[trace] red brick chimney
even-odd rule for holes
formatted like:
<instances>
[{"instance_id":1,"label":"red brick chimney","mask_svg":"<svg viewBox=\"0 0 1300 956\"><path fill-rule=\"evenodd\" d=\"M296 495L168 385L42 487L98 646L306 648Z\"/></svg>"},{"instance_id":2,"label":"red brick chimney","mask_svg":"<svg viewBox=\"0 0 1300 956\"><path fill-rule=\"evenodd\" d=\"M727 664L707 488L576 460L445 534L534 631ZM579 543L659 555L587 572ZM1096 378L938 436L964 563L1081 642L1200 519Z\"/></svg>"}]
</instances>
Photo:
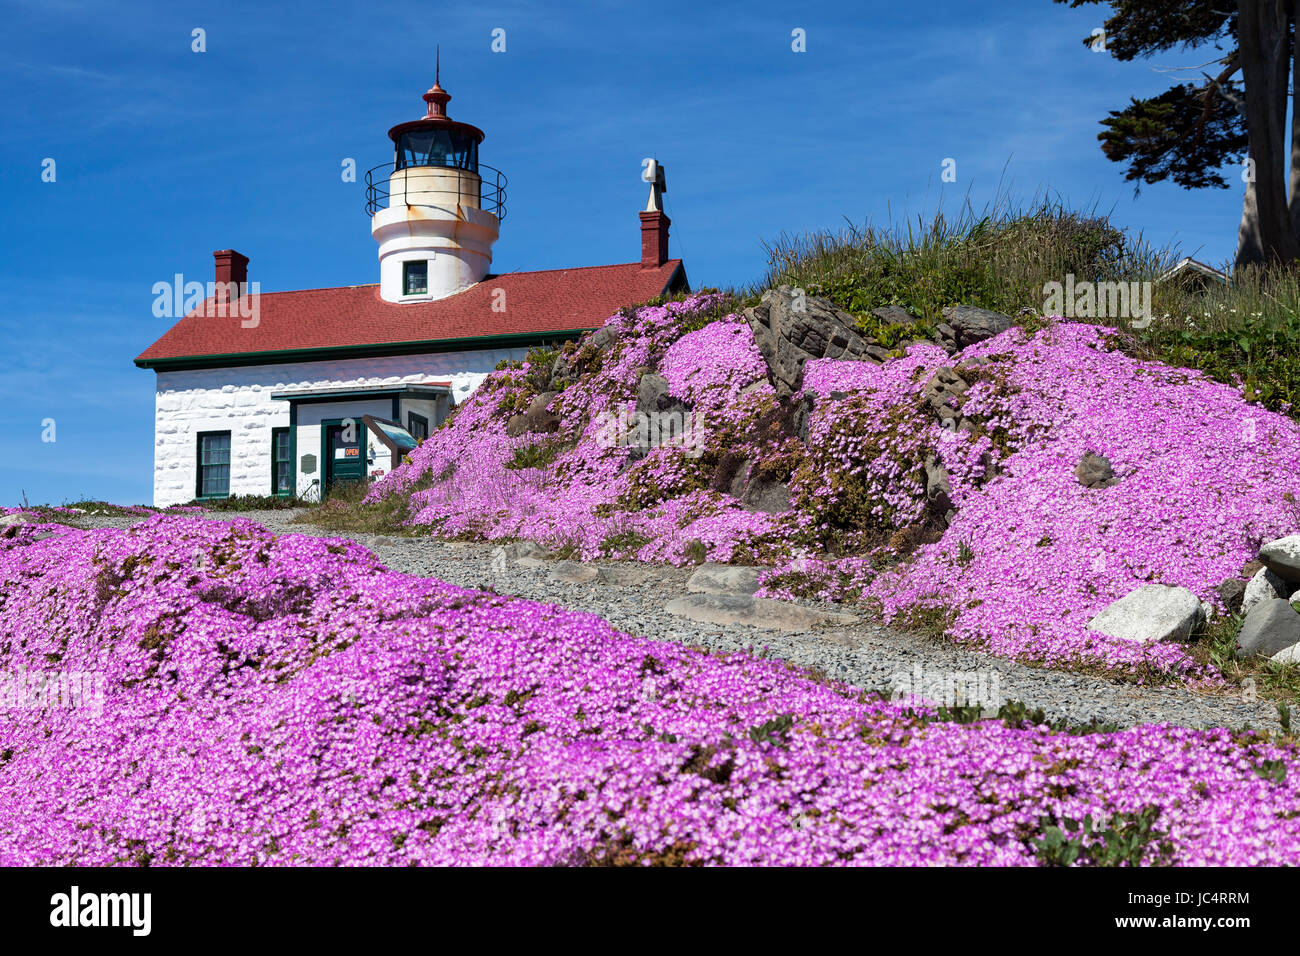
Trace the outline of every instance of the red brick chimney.
<instances>
[{"instance_id":1,"label":"red brick chimney","mask_svg":"<svg viewBox=\"0 0 1300 956\"><path fill-rule=\"evenodd\" d=\"M249 258L232 249L214 251L216 287L216 297L218 301L226 301L225 297L230 283L238 283L241 293L247 282L247 269Z\"/></svg>"},{"instance_id":2,"label":"red brick chimney","mask_svg":"<svg viewBox=\"0 0 1300 956\"><path fill-rule=\"evenodd\" d=\"M641 261L641 268L656 268L664 264L668 259L668 246L670 219L663 211L640 211L642 248Z\"/></svg>"}]
</instances>

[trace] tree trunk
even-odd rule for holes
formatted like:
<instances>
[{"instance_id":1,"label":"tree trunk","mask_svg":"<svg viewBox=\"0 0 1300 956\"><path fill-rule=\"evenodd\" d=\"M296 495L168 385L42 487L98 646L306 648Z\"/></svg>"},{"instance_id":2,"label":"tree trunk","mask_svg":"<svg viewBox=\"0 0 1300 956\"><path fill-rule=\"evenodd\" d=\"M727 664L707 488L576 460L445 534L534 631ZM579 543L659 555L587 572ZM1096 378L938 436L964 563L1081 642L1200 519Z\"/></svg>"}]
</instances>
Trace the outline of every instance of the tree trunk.
<instances>
[{"instance_id":1,"label":"tree trunk","mask_svg":"<svg viewBox=\"0 0 1300 956\"><path fill-rule=\"evenodd\" d=\"M1293 3L1289 0L1238 0L1239 20L1239 45L1245 89L1245 116L1255 182L1248 184L1247 207L1250 203L1252 186L1256 214L1254 218L1255 242L1239 242L1238 264L1248 264L1242 258L1243 252L1250 256L1256 243L1263 261L1291 261L1300 258L1300 240L1291 218L1287 195L1289 150L1285 138L1286 105L1290 72L1290 29ZM1252 227L1247 209L1243 209L1242 231Z\"/></svg>"},{"instance_id":2,"label":"tree trunk","mask_svg":"<svg viewBox=\"0 0 1300 956\"><path fill-rule=\"evenodd\" d=\"M1238 242L1234 268L1262 263L1265 258L1260 231L1260 227L1254 181L1250 180L1246 183L1241 222L1239 226Z\"/></svg>"},{"instance_id":3,"label":"tree trunk","mask_svg":"<svg viewBox=\"0 0 1300 956\"><path fill-rule=\"evenodd\" d=\"M1293 230L1300 237L1300 32L1297 28L1295 0L1291 0L1290 22L1292 75L1291 82L1291 132L1289 186L1289 215Z\"/></svg>"}]
</instances>

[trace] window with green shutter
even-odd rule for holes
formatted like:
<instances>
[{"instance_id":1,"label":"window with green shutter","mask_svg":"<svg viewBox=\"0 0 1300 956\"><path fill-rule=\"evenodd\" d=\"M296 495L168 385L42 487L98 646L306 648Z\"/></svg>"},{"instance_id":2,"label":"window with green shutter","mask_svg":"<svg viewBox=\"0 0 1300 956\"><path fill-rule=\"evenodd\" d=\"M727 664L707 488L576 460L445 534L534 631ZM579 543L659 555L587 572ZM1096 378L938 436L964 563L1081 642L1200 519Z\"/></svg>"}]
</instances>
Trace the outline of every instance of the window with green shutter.
<instances>
[{"instance_id":1,"label":"window with green shutter","mask_svg":"<svg viewBox=\"0 0 1300 956\"><path fill-rule=\"evenodd\" d=\"M272 429L272 494L280 496L291 496L293 492L292 462L290 444L290 429L286 427Z\"/></svg>"},{"instance_id":2,"label":"window with green shutter","mask_svg":"<svg viewBox=\"0 0 1300 956\"><path fill-rule=\"evenodd\" d=\"M197 498L215 497L229 497L231 450L231 434L228 430L221 432L204 432L198 434L198 463Z\"/></svg>"}]
</instances>

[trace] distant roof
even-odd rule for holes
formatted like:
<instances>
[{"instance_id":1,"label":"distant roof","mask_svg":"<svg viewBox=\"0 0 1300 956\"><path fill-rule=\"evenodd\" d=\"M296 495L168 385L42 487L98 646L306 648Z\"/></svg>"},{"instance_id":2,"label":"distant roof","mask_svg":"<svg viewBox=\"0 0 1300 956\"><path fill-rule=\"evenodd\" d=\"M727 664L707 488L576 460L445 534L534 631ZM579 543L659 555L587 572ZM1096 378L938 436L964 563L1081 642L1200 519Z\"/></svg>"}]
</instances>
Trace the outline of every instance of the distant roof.
<instances>
[{"instance_id":1,"label":"distant roof","mask_svg":"<svg viewBox=\"0 0 1300 956\"><path fill-rule=\"evenodd\" d=\"M1231 282L1231 277L1226 273L1190 257L1185 257L1175 265L1157 278L1156 282L1162 282L1184 274L1199 274L1211 279L1227 284Z\"/></svg>"},{"instance_id":2,"label":"distant roof","mask_svg":"<svg viewBox=\"0 0 1300 956\"><path fill-rule=\"evenodd\" d=\"M428 302L396 304L381 299L378 284L260 294L257 326L245 328L241 316L208 317L203 306L186 316L134 360L137 366L148 368L223 367L283 361L307 361L343 357L502 347L598 328L618 309L654 298L687 281L679 258L650 269L638 263L492 275L458 294Z\"/></svg>"}]
</instances>

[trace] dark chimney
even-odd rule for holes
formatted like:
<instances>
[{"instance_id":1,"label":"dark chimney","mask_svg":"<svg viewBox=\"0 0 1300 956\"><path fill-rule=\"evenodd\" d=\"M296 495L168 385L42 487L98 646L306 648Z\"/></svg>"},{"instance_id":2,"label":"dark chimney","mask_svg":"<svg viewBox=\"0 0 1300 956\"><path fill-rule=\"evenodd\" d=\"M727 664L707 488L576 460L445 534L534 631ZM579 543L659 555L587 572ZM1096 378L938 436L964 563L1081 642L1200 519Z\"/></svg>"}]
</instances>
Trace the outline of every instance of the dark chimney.
<instances>
[{"instance_id":1,"label":"dark chimney","mask_svg":"<svg viewBox=\"0 0 1300 956\"><path fill-rule=\"evenodd\" d=\"M642 248L641 261L641 268L656 268L664 264L668 259L668 244L670 220L663 211L640 211Z\"/></svg>"},{"instance_id":2,"label":"dark chimney","mask_svg":"<svg viewBox=\"0 0 1300 956\"><path fill-rule=\"evenodd\" d=\"M240 295L247 284L247 267L250 259L233 249L214 251L216 282L216 299L224 302L231 283L237 283Z\"/></svg>"}]
</instances>

